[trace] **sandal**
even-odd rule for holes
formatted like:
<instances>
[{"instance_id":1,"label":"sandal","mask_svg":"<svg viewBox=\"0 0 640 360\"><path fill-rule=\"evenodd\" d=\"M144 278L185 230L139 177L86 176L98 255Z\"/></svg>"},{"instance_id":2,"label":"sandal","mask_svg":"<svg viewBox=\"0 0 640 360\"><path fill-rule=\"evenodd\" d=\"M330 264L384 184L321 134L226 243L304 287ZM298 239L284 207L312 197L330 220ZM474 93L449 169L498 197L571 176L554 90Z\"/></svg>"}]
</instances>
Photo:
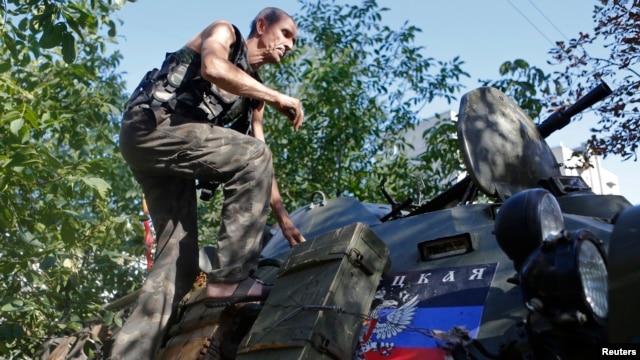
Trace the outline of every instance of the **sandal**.
<instances>
[{"instance_id":1,"label":"sandal","mask_svg":"<svg viewBox=\"0 0 640 360\"><path fill-rule=\"evenodd\" d=\"M262 301L266 300L270 292L272 287L268 285L256 278L248 277L239 283L232 295L222 298L208 298L203 301L206 308L215 308L224 307L240 303ZM249 295L249 292L254 284L261 284L261 295Z\"/></svg>"}]
</instances>

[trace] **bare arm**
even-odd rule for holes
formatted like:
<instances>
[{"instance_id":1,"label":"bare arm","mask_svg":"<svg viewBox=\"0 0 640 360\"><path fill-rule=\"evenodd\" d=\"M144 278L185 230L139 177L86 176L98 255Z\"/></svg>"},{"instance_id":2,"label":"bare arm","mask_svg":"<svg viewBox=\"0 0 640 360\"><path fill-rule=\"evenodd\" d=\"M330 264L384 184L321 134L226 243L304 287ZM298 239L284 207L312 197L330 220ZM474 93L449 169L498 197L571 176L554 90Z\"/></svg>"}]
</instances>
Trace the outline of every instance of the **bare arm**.
<instances>
[{"instance_id":1,"label":"bare arm","mask_svg":"<svg viewBox=\"0 0 640 360\"><path fill-rule=\"evenodd\" d=\"M233 27L228 21L217 21L205 29L200 35L189 42L188 46L199 49L202 59L201 75L207 80L227 91L234 94L266 102L291 120L296 132L302 123L304 116L300 100L283 94L268 87L253 78L230 62L228 58L231 47L236 40L235 32Z\"/></svg>"},{"instance_id":2,"label":"bare arm","mask_svg":"<svg viewBox=\"0 0 640 360\"><path fill-rule=\"evenodd\" d=\"M291 220L283 204L282 199L277 184L274 171L272 179L271 197L270 204L271 208L282 231L284 236L292 247L299 243L306 241L304 237ZM260 107L253 112L252 125L252 133L254 137L264 142L265 141L263 127L263 118L264 102Z\"/></svg>"}]
</instances>

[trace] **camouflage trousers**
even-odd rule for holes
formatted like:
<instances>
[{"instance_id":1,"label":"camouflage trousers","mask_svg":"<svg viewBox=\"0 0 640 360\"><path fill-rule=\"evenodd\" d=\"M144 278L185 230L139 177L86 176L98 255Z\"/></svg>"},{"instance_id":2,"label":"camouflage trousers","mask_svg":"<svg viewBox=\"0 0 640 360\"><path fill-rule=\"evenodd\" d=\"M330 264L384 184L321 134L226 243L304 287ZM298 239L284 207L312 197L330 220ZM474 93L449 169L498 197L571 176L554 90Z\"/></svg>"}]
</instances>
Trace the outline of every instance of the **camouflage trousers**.
<instances>
[{"instance_id":1,"label":"camouflage trousers","mask_svg":"<svg viewBox=\"0 0 640 360\"><path fill-rule=\"evenodd\" d=\"M195 122L181 115L168 113L162 108L151 108L141 105L126 111L123 117L120 138L121 152L143 190L157 236L157 245L154 263L141 290L137 303L128 319L115 336L111 359L152 359L160 347L172 313L185 295L189 292L198 273L197 197L195 179L224 183L224 201L222 209L215 270L207 276L209 281L236 282L245 279L258 263L262 236L268 212L273 171L271 153L262 141L235 131L201 122Z\"/></svg>"}]
</instances>

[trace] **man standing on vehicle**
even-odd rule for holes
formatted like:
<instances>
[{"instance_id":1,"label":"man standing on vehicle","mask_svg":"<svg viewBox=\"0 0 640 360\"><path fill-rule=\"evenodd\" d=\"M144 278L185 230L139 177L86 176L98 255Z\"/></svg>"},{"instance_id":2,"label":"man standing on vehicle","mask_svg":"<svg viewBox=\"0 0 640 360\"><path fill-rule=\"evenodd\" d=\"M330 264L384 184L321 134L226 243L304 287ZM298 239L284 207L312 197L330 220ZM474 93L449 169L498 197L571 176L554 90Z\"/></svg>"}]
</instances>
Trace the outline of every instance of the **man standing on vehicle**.
<instances>
[{"instance_id":1,"label":"man standing on vehicle","mask_svg":"<svg viewBox=\"0 0 640 360\"><path fill-rule=\"evenodd\" d=\"M246 41L235 26L224 20L215 21L190 40L178 52L168 53L161 69L152 71L145 77L128 102L123 116L120 145L123 156L143 190L157 234L158 241L154 264L143 286L135 308L124 326L115 336L111 354L113 359L152 359L160 347L171 316L182 297L190 290L199 270L196 201L196 180L222 184L224 196L215 270L208 274L205 306L219 307L238 302L263 300L271 289L252 276L258 262L262 236L270 204L287 241L292 246L305 240L284 209L273 173L271 153L265 144L262 122L265 103L287 116L296 131L301 126L304 116L301 101L263 85L256 71L263 65L278 62L293 48L297 34L297 27L292 17L278 8L266 8L259 13L251 24L251 31Z\"/></svg>"}]
</instances>

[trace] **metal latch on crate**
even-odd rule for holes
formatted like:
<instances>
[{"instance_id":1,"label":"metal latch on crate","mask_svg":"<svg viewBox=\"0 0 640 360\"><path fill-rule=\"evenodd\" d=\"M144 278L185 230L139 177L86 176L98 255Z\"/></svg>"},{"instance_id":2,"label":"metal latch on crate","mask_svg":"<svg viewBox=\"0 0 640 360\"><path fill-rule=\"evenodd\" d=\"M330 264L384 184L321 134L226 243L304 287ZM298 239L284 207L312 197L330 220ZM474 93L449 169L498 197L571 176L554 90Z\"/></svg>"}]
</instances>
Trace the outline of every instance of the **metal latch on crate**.
<instances>
[{"instance_id":1,"label":"metal latch on crate","mask_svg":"<svg viewBox=\"0 0 640 360\"><path fill-rule=\"evenodd\" d=\"M374 269L368 264L366 262L361 252L356 248L350 248L346 254L349 260L354 266L362 269L369 276L374 274Z\"/></svg>"}]
</instances>

